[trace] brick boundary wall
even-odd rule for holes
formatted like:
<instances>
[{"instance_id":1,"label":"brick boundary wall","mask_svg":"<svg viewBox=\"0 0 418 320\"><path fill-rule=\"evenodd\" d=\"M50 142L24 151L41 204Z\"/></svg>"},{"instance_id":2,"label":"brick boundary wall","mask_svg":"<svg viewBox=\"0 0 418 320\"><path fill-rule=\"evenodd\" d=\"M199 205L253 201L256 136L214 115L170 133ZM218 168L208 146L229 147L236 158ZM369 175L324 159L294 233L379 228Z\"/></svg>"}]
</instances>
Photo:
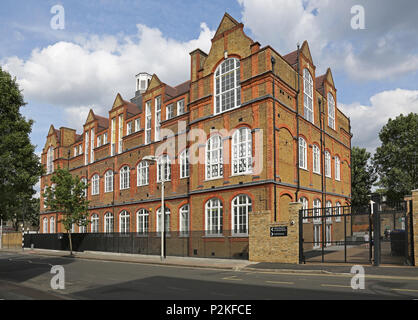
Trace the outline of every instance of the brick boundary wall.
<instances>
[{"instance_id":1,"label":"brick boundary wall","mask_svg":"<svg viewBox=\"0 0 418 320\"><path fill-rule=\"evenodd\" d=\"M273 262L299 264L299 211L302 207L302 203L293 203L289 203L289 214L286 221L271 222L271 212L269 211L253 212L249 217L249 260L256 262ZM287 226L288 232L287 236L279 237L270 237L270 227L275 227L277 226Z\"/></svg>"}]
</instances>

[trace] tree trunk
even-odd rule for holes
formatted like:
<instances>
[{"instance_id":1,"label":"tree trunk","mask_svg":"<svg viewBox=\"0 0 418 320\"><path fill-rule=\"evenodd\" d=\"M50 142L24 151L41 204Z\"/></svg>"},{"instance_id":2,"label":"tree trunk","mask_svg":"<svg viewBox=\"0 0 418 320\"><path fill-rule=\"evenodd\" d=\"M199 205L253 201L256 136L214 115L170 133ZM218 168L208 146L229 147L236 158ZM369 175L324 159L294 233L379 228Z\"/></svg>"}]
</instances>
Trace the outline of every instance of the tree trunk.
<instances>
[{"instance_id":1,"label":"tree trunk","mask_svg":"<svg viewBox=\"0 0 418 320\"><path fill-rule=\"evenodd\" d=\"M70 253L71 257L73 255L72 248L72 241L71 234L70 230L67 230L67 232L69 236Z\"/></svg>"}]
</instances>

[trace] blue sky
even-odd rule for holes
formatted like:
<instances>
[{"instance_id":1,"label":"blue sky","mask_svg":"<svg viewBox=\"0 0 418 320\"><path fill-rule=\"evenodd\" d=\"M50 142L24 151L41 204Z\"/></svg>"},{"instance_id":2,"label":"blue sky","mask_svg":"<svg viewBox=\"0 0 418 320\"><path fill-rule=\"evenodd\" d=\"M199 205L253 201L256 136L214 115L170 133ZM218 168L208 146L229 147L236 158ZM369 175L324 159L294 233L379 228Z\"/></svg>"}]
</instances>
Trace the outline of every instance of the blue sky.
<instances>
[{"instance_id":1,"label":"blue sky","mask_svg":"<svg viewBox=\"0 0 418 320\"><path fill-rule=\"evenodd\" d=\"M418 4L412 1L400 0L395 7L393 2L376 0L362 1L349 0L342 2L323 0L230 0L195 1L129 0L53 1L25 0L19 1L3 0L0 15L0 65L17 77L28 104L22 113L35 120L31 140L37 147L37 152L41 151L50 124L80 128L90 108L106 116L116 93L120 92L128 100L134 93L134 75L141 71L158 74L163 81L175 85L186 80L189 73L188 53L197 47L207 51L210 47L210 40L225 11L244 24L246 33L262 45L271 45L283 55L295 49L297 41L308 40L317 70L317 77L331 67L338 92L337 105L351 118L354 136L353 143L372 151L378 146L377 132L388 119L399 114L418 111L417 73L418 69L417 15ZM353 15L350 11L352 5L364 3L366 30L353 30L350 25ZM54 30L50 28L51 8L58 3L65 8L65 30Z\"/></svg>"}]
</instances>

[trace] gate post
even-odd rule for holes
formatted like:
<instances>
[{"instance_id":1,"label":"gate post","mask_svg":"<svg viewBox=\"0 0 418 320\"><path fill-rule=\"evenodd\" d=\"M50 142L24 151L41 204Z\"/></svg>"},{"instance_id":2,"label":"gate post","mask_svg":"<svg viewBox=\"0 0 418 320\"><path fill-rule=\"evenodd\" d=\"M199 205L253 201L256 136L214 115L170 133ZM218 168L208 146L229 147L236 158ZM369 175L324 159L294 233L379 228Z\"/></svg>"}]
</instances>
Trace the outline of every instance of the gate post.
<instances>
[{"instance_id":1,"label":"gate post","mask_svg":"<svg viewBox=\"0 0 418 320\"><path fill-rule=\"evenodd\" d=\"M418 189L412 191L412 199L410 207L411 221L411 237L412 239L411 244L413 249L412 256L414 261L414 265L417 266L418 260Z\"/></svg>"},{"instance_id":2,"label":"gate post","mask_svg":"<svg viewBox=\"0 0 418 320\"><path fill-rule=\"evenodd\" d=\"M377 202L372 204L373 208L373 215L374 225L373 232L374 252L374 266L379 266L380 264L380 214L378 210L378 206Z\"/></svg>"},{"instance_id":3,"label":"gate post","mask_svg":"<svg viewBox=\"0 0 418 320\"><path fill-rule=\"evenodd\" d=\"M306 263L305 258L304 260L304 255L303 248L304 250L303 241L304 241L303 234L303 210L299 210L299 264Z\"/></svg>"}]
</instances>

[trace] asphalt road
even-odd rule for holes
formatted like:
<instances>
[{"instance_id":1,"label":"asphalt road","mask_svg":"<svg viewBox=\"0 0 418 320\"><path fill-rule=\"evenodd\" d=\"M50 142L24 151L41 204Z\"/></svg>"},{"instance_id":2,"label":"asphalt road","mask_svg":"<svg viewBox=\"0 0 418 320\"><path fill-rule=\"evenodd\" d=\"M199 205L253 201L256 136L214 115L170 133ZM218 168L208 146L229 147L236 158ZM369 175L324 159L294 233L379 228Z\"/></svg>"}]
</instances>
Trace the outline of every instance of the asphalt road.
<instances>
[{"instance_id":1,"label":"asphalt road","mask_svg":"<svg viewBox=\"0 0 418 320\"><path fill-rule=\"evenodd\" d=\"M276 273L239 271L152 265L133 263L100 261L0 252L0 299L10 300L21 299L76 299L81 300L114 299L129 300L134 299L157 300L244 300L317 299L321 300L334 299L418 299L418 281L416 277L402 277L402 275L391 277L366 277L364 290L353 290L350 285L352 277L340 275L292 273ZM65 289L53 290L50 285L52 277L51 266L62 265L65 271Z\"/></svg>"}]
</instances>

